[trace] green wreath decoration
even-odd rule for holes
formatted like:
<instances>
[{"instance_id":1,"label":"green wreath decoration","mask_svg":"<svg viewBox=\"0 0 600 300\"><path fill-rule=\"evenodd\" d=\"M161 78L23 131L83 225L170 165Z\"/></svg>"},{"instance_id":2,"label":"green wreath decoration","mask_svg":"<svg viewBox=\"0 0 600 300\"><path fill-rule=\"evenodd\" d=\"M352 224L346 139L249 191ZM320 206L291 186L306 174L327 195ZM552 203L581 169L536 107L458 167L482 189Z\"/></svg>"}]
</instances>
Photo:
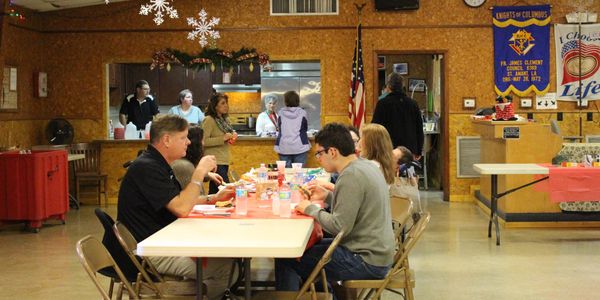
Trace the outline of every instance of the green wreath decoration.
<instances>
[{"instance_id":1,"label":"green wreath decoration","mask_svg":"<svg viewBox=\"0 0 600 300\"><path fill-rule=\"evenodd\" d=\"M157 68L170 70L170 65L173 64L181 65L187 68L197 70L209 68L214 72L217 65L224 69L230 69L239 65L243 62L251 62L251 68L253 68L252 63L257 63L263 67L270 66L269 57L266 53L259 53L253 48L247 48L243 47L238 51L228 51L216 48L205 48L199 53L194 55L174 49L169 48L155 52L152 58L153 61L150 67L152 69Z\"/></svg>"}]
</instances>

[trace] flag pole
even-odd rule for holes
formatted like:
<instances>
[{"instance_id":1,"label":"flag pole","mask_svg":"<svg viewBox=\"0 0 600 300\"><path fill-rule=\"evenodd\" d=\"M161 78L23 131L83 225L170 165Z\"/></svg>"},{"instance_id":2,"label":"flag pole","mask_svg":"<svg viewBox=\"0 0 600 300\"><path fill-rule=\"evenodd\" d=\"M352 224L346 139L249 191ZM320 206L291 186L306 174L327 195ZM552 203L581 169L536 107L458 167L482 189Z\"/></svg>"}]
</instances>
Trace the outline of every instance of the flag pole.
<instances>
[{"instance_id":1,"label":"flag pole","mask_svg":"<svg viewBox=\"0 0 600 300\"><path fill-rule=\"evenodd\" d=\"M361 17L363 8L366 6L366 3L359 4L355 3L354 4L354 5L356 8L358 14L359 24L361 21Z\"/></svg>"}]
</instances>

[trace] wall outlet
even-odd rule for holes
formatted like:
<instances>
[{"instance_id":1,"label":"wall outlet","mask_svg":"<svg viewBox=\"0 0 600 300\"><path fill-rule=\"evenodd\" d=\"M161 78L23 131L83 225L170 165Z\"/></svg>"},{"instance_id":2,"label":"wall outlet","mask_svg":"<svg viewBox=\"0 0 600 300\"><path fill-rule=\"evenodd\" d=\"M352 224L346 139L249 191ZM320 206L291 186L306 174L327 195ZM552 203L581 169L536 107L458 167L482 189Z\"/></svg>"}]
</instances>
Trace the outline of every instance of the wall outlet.
<instances>
[{"instance_id":1,"label":"wall outlet","mask_svg":"<svg viewBox=\"0 0 600 300\"><path fill-rule=\"evenodd\" d=\"M557 115L557 121L563 121L563 114L562 112L558 112Z\"/></svg>"},{"instance_id":2,"label":"wall outlet","mask_svg":"<svg viewBox=\"0 0 600 300\"><path fill-rule=\"evenodd\" d=\"M464 98L463 101L463 108L467 109L471 109L475 108L475 99L473 98Z\"/></svg>"},{"instance_id":3,"label":"wall outlet","mask_svg":"<svg viewBox=\"0 0 600 300\"><path fill-rule=\"evenodd\" d=\"M532 106L532 99L530 98L521 98L520 101L520 107L523 108L531 108Z\"/></svg>"}]
</instances>

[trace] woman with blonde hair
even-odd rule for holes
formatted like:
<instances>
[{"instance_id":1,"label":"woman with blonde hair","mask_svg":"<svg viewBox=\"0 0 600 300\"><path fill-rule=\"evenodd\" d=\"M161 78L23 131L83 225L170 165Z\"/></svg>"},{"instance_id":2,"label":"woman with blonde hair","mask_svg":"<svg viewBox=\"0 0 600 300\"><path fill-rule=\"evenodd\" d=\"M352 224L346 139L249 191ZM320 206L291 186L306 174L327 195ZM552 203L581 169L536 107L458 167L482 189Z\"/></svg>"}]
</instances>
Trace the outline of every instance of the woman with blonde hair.
<instances>
[{"instance_id":1,"label":"woman with blonde hair","mask_svg":"<svg viewBox=\"0 0 600 300\"><path fill-rule=\"evenodd\" d=\"M360 157L371 160L379 164L379 166L383 173L385 179L388 184L392 184L394 182L395 172L395 163L392 152L393 148L390 136L386 128L378 124L365 124L360 129L360 139L358 144L360 151Z\"/></svg>"}]
</instances>

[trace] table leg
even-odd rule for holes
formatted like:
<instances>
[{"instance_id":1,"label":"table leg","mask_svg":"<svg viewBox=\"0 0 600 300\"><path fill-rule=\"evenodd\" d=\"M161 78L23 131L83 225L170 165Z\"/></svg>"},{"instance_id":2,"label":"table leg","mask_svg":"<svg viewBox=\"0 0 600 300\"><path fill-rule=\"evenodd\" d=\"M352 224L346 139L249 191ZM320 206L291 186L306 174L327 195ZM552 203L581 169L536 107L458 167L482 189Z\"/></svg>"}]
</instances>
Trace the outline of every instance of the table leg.
<instances>
[{"instance_id":1,"label":"table leg","mask_svg":"<svg viewBox=\"0 0 600 300\"><path fill-rule=\"evenodd\" d=\"M202 258L198 257L196 259L196 269L197 273L196 284L196 299L198 300L202 300L203 298L203 279L202 281L203 275Z\"/></svg>"},{"instance_id":2,"label":"table leg","mask_svg":"<svg viewBox=\"0 0 600 300\"><path fill-rule=\"evenodd\" d=\"M495 227L496 233L496 245L500 245L500 230L498 220L497 210L498 202L498 193L497 188L498 180L497 175L491 175L491 206L490 204L491 216L490 221L488 229L488 237L491 237L491 226L493 221Z\"/></svg>"},{"instance_id":3,"label":"table leg","mask_svg":"<svg viewBox=\"0 0 600 300\"><path fill-rule=\"evenodd\" d=\"M245 294L245 298L246 300L250 300L251 298L251 258L244 258L244 272Z\"/></svg>"}]
</instances>

